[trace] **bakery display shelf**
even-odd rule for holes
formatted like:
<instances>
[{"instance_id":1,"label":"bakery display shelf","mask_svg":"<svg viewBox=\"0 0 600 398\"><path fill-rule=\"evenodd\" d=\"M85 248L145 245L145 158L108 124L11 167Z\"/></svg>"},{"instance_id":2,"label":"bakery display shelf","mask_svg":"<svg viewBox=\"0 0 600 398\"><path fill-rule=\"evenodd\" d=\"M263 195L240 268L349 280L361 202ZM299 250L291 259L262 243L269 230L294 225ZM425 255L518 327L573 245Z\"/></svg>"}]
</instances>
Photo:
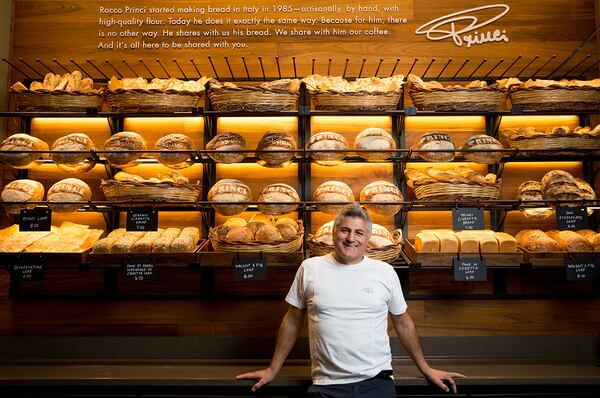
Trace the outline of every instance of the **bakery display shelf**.
<instances>
[{"instance_id":1,"label":"bakery display shelf","mask_svg":"<svg viewBox=\"0 0 600 398\"><path fill-rule=\"evenodd\" d=\"M151 258L157 266L178 267L186 267L190 264L197 264L197 253L201 248L207 244L207 240L202 239L195 247L193 251L182 253L98 253L90 252L87 258L87 260L92 267L117 266L124 264L126 261L137 258Z\"/></svg>"},{"instance_id":2,"label":"bakery display shelf","mask_svg":"<svg viewBox=\"0 0 600 398\"><path fill-rule=\"evenodd\" d=\"M592 255L598 262L599 253L582 252L584 253L559 251L551 252L530 252L523 248L519 247L519 250L524 252L525 261L534 268L550 267L552 268L561 267L565 267L566 260L572 256L588 256Z\"/></svg>"},{"instance_id":3,"label":"bakery display shelf","mask_svg":"<svg viewBox=\"0 0 600 398\"><path fill-rule=\"evenodd\" d=\"M515 268L519 268L521 264L525 262L523 250L515 253L421 253L417 251L414 245L414 241L406 240L404 247L404 251L412 265L418 265L423 268L437 267L452 268L453 258L468 257L479 257L485 259L487 267Z\"/></svg>"},{"instance_id":4,"label":"bakery display shelf","mask_svg":"<svg viewBox=\"0 0 600 398\"><path fill-rule=\"evenodd\" d=\"M0 263L9 268L13 264L35 264L37 261L43 263L44 267L53 268L77 268L87 263L89 254L92 249L88 249L82 252L6 252L0 253Z\"/></svg>"},{"instance_id":5,"label":"bakery display shelf","mask_svg":"<svg viewBox=\"0 0 600 398\"><path fill-rule=\"evenodd\" d=\"M99 112L94 109L84 112L47 111L14 111L0 112L0 117L25 117L42 118L49 117L72 118L99 117L119 117L136 118L147 117L151 118L158 117L189 117L200 116L204 113L203 108L198 108L194 110L182 112L137 112L133 113L121 112Z\"/></svg>"},{"instance_id":6,"label":"bakery display shelf","mask_svg":"<svg viewBox=\"0 0 600 398\"><path fill-rule=\"evenodd\" d=\"M309 110L308 112L309 116L396 116L405 114L405 109L397 109L395 110L372 111L366 110L361 111L357 110L353 111L319 110Z\"/></svg>"},{"instance_id":7,"label":"bakery display shelf","mask_svg":"<svg viewBox=\"0 0 600 398\"><path fill-rule=\"evenodd\" d=\"M268 267L281 268L285 267L292 268L297 268L305 258L303 252L281 252L267 251L245 252L230 252L214 251L212 244L208 243L201 248L197 253L197 261L201 267L214 267L218 268L229 267L233 268L233 261L236 259L252 257L259 258L264 258Z\"/></svg>"},{"instance_id":8,"label":"bakery display shelf","mask_svg":"<svg viewBox=\"0 0 600 398\"><path fill-rule=\"evenodd\" d=\"M289 116L295 117L300 115L302 113L299 111L224 111L208 110L204 110L203 113L204 116L221 117L291 117Z\"/></svg>"}]
</instances>

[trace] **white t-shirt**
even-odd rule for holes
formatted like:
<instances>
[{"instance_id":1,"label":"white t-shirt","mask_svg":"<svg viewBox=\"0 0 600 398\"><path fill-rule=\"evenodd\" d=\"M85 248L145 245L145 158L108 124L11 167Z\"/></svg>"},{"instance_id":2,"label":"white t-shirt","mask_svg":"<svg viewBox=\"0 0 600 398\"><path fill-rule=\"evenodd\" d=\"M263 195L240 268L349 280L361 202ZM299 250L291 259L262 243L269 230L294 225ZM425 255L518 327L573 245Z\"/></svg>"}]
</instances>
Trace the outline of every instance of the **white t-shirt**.
<instances>
[{"instance_id":1,"label":"white t-shirt","mask_svg":"<svg viewBox=\"0 0 600 398\"><path fill-rule=\"evenodd\" d=\"M361 381L373 377L383 370L391 369L391 352L387 330L388 312L397 315L404 313L407 307L398 278L393 268L388 264L365 256L360 263L353 265L340 264L330 255L306 259L300 266L286 299L291 306L307 309L309 324L309 336L313 384L343 384Z\"/></svg>"}]
</instances>

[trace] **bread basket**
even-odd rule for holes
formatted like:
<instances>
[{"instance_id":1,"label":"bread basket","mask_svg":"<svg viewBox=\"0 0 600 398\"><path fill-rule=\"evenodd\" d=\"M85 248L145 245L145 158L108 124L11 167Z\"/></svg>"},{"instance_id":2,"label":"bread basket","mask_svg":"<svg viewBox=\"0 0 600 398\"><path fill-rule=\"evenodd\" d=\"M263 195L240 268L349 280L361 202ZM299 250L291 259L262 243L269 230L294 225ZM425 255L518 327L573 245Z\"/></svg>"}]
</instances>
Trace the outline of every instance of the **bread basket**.
<instances>
[{"instance_id":1,"label":"bread basket","mask_svg":"<svg viewBox=\"0 0 600 398\"><path fill-rule=\"evenodd\" d=\"M418 110L425 111L468 111L485 112L498 110L506 97L507 90L495 84L487 87L457 87L435 88L426 89L410 82L409 87L409 92L414 105Z\"/></svg>"},{"instance_id":2,"label":"bread basket","mask_svg":"<svg viewBox=\"0 0 600 398\"><path fill-rule=\"evenodd\" d=\"M395 230L392 234L394 244L381 247L368 247L365 252L365 255L370 258L383 261L390 263L394 262L399 257L402 250L403 242L401 238L401 230ZM309 250L312 255L319 256L325 255L334 252L334 246L326 243L320 242L311 234L307 234L307 243Z\"/></svg>"},{"instance_id":3,"label":"bread basket","mask_svg":"<svg viewBox=\"0 0 600 398\"><path fill-rule=\"evenodd\" d=\"M199 184L179 183L169 181L157 182L142 182L126 181L102 180L101 184L101 188L108 201L155 201L159 202L174 201L193 202L197 201L201 193L201 187Z\"/></svg>"},{"instance_id":4,"label":"bread basket","mask_svg":"<svg viewBox=\"0 0 600 398\"><path fill-rule=\"evenodd\" d=\"M284 253L300 252L302 247L304 231L302 222L298 219L298 232L292 239L282 240L272 243L253 242L245 243L232 242L218 238L218 227L210 228L209 235L209 239L213 247L216 252L235 252L246 253L269 252L286 252Z\"/></svg>"},{"instance_id":5,"label":"bread basket","mask_svg":"<svg viewBox=\"0 0 600 398\"><path fill-rule=\"evenodd\" d=\"M402 89L390 92L369 92L365 91L351 92L340 92L332 90L320 91L310 91L310 97L315 110L357 111L375 111L396 110L402 95Z\"/></svg>"},{"instance_id":6,"label":"bread basket","mask_svg":"<svg viewBox=\"0 0 600 398\"><path fill-rule=\"evenodd\" d=\"M523 85L512 85L509 89L509 97L513 106L520 106L523 110L540 111L567 111L590 110L597 110L600 106L600 87L586 86L567 86L554 84L544 87L526 87Z\"/></svg>"},{"instance_id":7,"label":"bread basket","mask_svg":"<svg viewBox=\"0 0 600 398\"><path fill-rule=\"evenodd\" d=\"M172 90L148 89L118 89L106 91L107 100L113 112L146 113L183 112L190 111L203 106L203 92Z\"/></svg>"},{"instance_id":8,"label":"bread basket","mask_svg":"<svg viewBox=\"0 0 600 398\"><path fill-rule=\"evenodd\" d=\"M103 94L100 92L86 92L55 90L18 90L10 89L10 93L15 103L15 107L16 111L38 111L45 112L49 111L54 112L84 112L88 110L100 110L103 100Z\"/></svg>"},{"instance_id":9,"label":"bread basket","mask_svg":"<svg viewBox=\"0 0 600 398\"><path fill-rule=\"evenodd\" d=\"M293 111L297 109L297 104L300 92L291 90L268 88L253 86L222 86L210 82L208 94L212 105L212 109L216 111Z\"/></svg>"},{"instance_id":10,"label":"bread basket","mask_svg":"<svg viewBox=\"0 0 600 398\"><path fill-rule=\"evenodd\" d=\"M418 200L432 201L437 200L449 200L454 201L459 200L463 201L468 200L495 200L499 199L501 188L499 180L497 183L489 185L466 184L441 182L418 186L414 189L415 195Z\"/></svg>"}]
</instances>

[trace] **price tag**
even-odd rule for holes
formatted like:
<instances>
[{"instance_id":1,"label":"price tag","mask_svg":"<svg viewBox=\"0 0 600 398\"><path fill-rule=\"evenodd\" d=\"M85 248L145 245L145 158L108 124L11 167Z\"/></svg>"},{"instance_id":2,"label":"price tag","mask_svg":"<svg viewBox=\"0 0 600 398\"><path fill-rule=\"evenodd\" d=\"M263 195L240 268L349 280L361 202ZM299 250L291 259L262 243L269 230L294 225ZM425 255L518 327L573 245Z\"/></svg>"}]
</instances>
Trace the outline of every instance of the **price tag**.
<instances>
[{"instance_id":1,"label":"price tag","mask_svg":"<svg viewBox=\"0 0 600 398\"><path fill-rule=\"evenodd\" d=\"M127 210L126 227L126 231L157 231L158 227L158 211L153 208L132 208Z\"/></svg>"},{"instance_id":2,"label":"price tag","mask_svg":"<svg viewBox=\"0 0 600 398\"><path fill-rule=\"evenodd\" d=\"M487 281L487 268L485 259L461 257L461 258L453 258L454 274L454 281Z\"/></svg>"},{"instance_id":3,"label":"price tag","mask_svg":"<svg viewBox=\"0 0 600 398\"><path fill-rule=\"evenodd\" d=\"M587 211L586 207L556 207L556 224L557 228L562 230L566 229L570 230L585 229L589 227Z\"/></svg>"},{"instance_id":4,"label":"price tag","mask_svg":"<svg viewBox=\"0 0 600 398\"><path fill-rule=\"evenodd\" d=\"M483 209L477 208L454 208L452 212L453 230L484 230L484 213Z\"/></svg>"},{"instance_id":5,"label":"price tag","mask_svg":"<svg viewBox=\"0 0 600 398\"><path fill-rule=\"evenodd\" d=\"M234 270L234 281L267 280L267 275L266 260L260 256L259 258L253 257L247 258L238 258L233 260Z\"/></svg>"},{"instance_id":6,"label":"price tag","mask_svg":"<svg viewBox=\"0 0 600 398\"><path fill-rule=\"evenodd\" d=\"M565 260L567 281L590 281L598 279L598 266L596 257L592 255L569 255Z\"/></svg>"},{"instance_id":7,"label":"price tag","mask_svg":"<svg viewBox=\"0 0 600 398\"><path fill-rule=\"evenodd\" d=\"M19 227L19 231L23 232L36 231L51 231L51 219L52 213L49 208L39 207L41 208L26 209L20 210Z\"/></svg>"},{"instance_id":8,"label":"price tag","mask_svg":"<svg viewBox=\"0 0 600 398\"><path fill-rule=\"evenodd\" d=\"M44 268L44 264L41 258L34 261L26 261L22 260L10 266L10 271L13 277L23 280L38 281L43 280Z\"/></svg>"},{"instance_id":9,"label":"price tag","mask_svg":"<svg viewBox=\"0 0 600 398\"><path fill-rule=\"evenodd\" d=\"M143 257L130 257L125 260L125 275L126 279L133 281L150 281L156 279L156 265L153 257L148 256Z\"/></svg>"}]
</instances>

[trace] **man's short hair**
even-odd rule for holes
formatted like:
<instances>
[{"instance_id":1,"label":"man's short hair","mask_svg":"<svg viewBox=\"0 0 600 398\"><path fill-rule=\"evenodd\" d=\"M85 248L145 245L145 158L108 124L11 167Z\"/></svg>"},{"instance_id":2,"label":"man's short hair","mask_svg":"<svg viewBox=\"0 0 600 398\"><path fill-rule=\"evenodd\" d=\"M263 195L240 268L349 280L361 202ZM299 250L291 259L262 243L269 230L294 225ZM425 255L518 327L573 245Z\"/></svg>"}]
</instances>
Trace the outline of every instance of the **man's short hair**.
<instances>
[{"instance_id":1,"label":"man's short hair","mask_svg":"<svg viewBox=\"0 0 600 398\"><path fill-rule=\"evenodd\" d=\"M372 229L372 221L370 216L367 210L363 208L357 203L351 203L343 208L337 215L334 222L333 227L333 233L335 234L343 218L348 217L354 217L362 219L365 223L367 230L368 237L372 236L371 235Z\"/></svg>"}]
</instances>

